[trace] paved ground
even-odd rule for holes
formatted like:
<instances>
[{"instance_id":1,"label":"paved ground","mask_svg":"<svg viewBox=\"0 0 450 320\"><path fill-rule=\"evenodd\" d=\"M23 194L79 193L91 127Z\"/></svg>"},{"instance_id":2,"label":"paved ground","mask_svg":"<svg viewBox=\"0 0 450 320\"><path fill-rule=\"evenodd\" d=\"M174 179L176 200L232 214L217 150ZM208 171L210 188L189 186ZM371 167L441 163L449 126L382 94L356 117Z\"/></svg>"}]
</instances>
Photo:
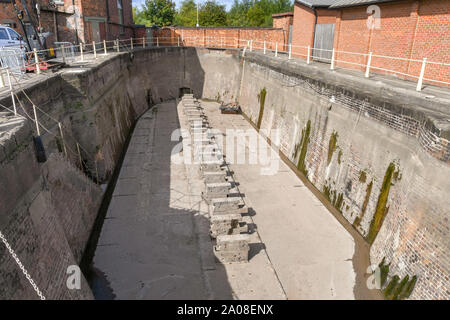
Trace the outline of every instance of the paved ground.
<instances>
[{"instance_id":1,"label":"paved ground","mask_svg":"<svg viewBox=\"0 0 450 320\"><path fill-rule=\"evenodd\" d=\"M245 164L230 166L245 202L251 209L245 218L250 225L251 237L250 263L223 265L213 258L211 242L208 235L207 205L201 199L203 184L195 164L178 163L176 158L183 153L171 154L172 148L180 142L170 140L173 130L186 125L183 114L176 107L175 102L168 102L157 106L145 114L139 121L133 134L99 240L94 259L94 267L106 278L109 288L117 299L353 299L355 276L352 264L354 252L354 240L348 233L280 159L278 172L273 175L260 175L261 166ZM222 130L228 128L251 129L250 125L239 115L219 115L216 102L203 102L212 127Z\"/></svg>"}]
</instances>

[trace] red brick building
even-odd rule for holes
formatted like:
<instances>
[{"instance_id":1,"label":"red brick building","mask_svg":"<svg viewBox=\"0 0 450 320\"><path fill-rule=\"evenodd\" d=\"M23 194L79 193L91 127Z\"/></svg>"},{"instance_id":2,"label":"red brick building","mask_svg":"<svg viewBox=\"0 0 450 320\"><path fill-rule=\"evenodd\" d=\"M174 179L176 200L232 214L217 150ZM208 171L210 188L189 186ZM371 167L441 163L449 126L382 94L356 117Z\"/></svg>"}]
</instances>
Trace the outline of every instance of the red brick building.
<instances>
[{"instance_id":1,"label":"red brick building","mask_svg":"<svg viewBox=\"0 0 450 320\"><path fill-rule=\"evenodd\" d=\"M286 13L282 13L274 14L272 15L273 23L273 28L282 29L283 29L286 36L286 44L287 44L291 43L292 39L292 35L293 19L294 15L293 12L284 12Z\"/></svg>"},{"instance_id":2,"label":"red brick building","mask_svg":"<svg viewBox=\"0 0 450 320\"><path fill-rule=\"evenodd\" d=\"M436 64L432 62L450 63L450 1L444 0L296 0L294 8L293 31L292 43L294 47L294 54L303 57L307 54L307 49L294 46L309 46L323 49L311 53L315 56L329 62L332 48L336 50L336 66L359 69L364 70L368 60L368 53L372 51L371 71L392 74L415 81L420 73L423 58L427 58L425 78L436 80L430 83L439 85L450 81L450 67L440 64ZM397 57L406 59L389 59L381 56ZM357 55L352 53L360 53L366 55Z\"/></svg>"},{"instance_id":3,"label":"red brick building","mask_svg":"<svg viewBox=\"0 0 450 320\"><path fill-rule=\"evenodd\" d=\"M43 32L49 32L50 36L46 40L47 46L52 45L54 41L60 41L75 43L108 40L119 38L125 39L133 37L134 27L132 12L132 0L27 0L28 8L33 22L36 27L40 25ZM20 24L10 0L0 0L0 24L5 24L11 26L18 32L23 34ZM26 14L24 20L27 34L32 34L32 27ZM20 0L16 0L17 7L21 10L24 10ZM40 14L35 10L37 3L40 7Z\"/></svg>"}]
</instances>

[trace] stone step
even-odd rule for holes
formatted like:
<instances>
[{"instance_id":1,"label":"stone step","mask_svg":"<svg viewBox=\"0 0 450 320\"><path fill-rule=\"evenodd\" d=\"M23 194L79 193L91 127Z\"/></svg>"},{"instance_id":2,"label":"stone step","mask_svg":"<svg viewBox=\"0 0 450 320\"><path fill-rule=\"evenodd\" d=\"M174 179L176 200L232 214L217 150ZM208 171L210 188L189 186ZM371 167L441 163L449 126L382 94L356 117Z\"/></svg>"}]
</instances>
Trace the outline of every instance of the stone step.
<instances>
[{"instance_id":1,"label":"stone step","mask_svg":"<svg viewBox=\"0 0 450 320\"><path fill-rule=\"evenodd\" d=\"M236 234L234 235L218 235L216 239L216 245L214 248L214 252L219 261L223 263L233 263L248 262L249 243L249 235L245 234Z\"/></svg>"},{"instance_id":2,"label":"stone step","mask_svg":"<svg viewBox=\"0 0 450 320\"><path fill-rule=\"evenodd\" d=\"M226 171L214 171L210 172L203 172L203 177L206 184L211 183L221 183L226 182Z\"/></svg>"}]
</instances>

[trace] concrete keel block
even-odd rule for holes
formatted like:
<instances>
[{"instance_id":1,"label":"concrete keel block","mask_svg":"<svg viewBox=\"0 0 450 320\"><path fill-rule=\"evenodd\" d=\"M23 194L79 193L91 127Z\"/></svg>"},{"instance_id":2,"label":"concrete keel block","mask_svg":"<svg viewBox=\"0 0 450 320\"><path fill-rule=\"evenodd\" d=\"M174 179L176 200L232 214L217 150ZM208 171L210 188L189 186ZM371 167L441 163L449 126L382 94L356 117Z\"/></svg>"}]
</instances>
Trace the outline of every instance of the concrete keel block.
<instances>
[{"instance_id":1,"label":"concrete keel block","mask_svg":"<svg viewBox=\"0 0 450 320\"><path fill-rule=\"evenodd\" d=\"M203 177L206 184L211 183L221 183L226 182L226 172L224 171L213 171L211 172L203 172Z\"/></svg>"},{"instance_id":2,"label":"concrete keel block","mask_svg":"<svg viewBox=\"0 0 450 320\"><path fill-rule=\"evenodd\" d=\"M221 160L219 161L205 161L200 164L200 168L202 172L207 171L219 171L221 170L221 166L225 163Z\"/></svg>"},{"instance_id":3,"label":"concrete keel block","mask_svg":"<svg viewBox=\"0 0 450 320\"><path fill-rule=\"evenodd\" d=\"M228 235L237 234L248 231L248 228L246 227L246 223L242 221L242 216L238 214L233 214L235 215L219 216L211 217L211 224L210 233L213 238L215 238L220 235Z\"/></svg>"},{"instance_id":4,"label":"concrete keel block","mask_svg":"<svg viewBox=\"0 0 450 320\"><path fill-rule=\"evenodd\" d=\"M210 183L206 184L206 194L228 194L230 189L231 189L231 184L228 182L223 182L221 183Z\"/></svg>"},{"instance_id":5,"label":"concrete keel block","mask_svg":"<svg viewBox=\"0 0 450 320\"><path fill-rule=\"evenodd\" d=\"M212 199L211 204L211 209L213 210L209 210L213 213L224 212L232 210L239 210L242 203L242 202L241 198L237 197L228 197L226 198L220 198Z\"/></svg>"},{"instance_id":6,"label":"concrete keel block","mask_svg":"<svg viewBox=\"0 0 450 320\"><path fill-rule=\"evenodd\" d=\"M223 263L231 263L248 262L249 243L249 236L246 234L236 234L234 235L218 235L216 241L216 245L214 248L214 252L219 261Z\"/></svg>"}]
</instances>

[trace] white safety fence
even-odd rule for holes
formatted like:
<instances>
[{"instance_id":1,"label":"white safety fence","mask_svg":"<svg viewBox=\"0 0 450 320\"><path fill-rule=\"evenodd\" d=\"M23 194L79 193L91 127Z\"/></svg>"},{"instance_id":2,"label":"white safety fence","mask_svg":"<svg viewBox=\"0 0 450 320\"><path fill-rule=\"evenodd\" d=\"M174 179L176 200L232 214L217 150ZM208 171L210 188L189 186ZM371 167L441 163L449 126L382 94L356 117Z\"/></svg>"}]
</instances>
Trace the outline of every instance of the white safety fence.
<instances>
[{"instance_id":1,"label":"white safety fence","mask_svg":"<svg viewBox=\"0 0 450 320\"><path fill-rule=\"evenodd\" d=\"M9 68L11 72L17 74L21 74L25 73L25 51L18 47L0 47L0 67L4 69Z\"/></svg>"},{"instance_id":2,"label":"white safety fence","mask_svg":"<svg viewBox=\"0 0 450 320\"><path fill-rule=\"evenodd\" d=\"M199 37L181 37L176 35L169 37L136 38L86 43L82 43L75 45L67 42L63 43L55 43L55 48L44 50L23 53L13 52L3 53L3 60L8 61L2 64L14 73L23 72L27 69L35 71L40 74L43 63L56 60L66 63L73 62L87 62L113 52L131 51L139 48L167 46L184 46L230 48L245 48L250 51L259 51L277 57L282 54L287 59L303 59L308 64L318 61L330 63L330 69L355 69L363 71L364 76L368 78L373 74L384 74L395 75L400 78L415 81L417 85L417 92L422 90L424 81L433 84L450 87L450 62L429 61L426 57L418 59L413 59L376 54L371 52L367 53L350 52L334 49L330 50L305 46L288 45L282 42L266 41L254 39L242 39L231 37L211 37L207 36ZM319 52L329 52L329 58L319 57ZM39 63L35 62L39 59Z\"/></svg>"}]
</instances>

